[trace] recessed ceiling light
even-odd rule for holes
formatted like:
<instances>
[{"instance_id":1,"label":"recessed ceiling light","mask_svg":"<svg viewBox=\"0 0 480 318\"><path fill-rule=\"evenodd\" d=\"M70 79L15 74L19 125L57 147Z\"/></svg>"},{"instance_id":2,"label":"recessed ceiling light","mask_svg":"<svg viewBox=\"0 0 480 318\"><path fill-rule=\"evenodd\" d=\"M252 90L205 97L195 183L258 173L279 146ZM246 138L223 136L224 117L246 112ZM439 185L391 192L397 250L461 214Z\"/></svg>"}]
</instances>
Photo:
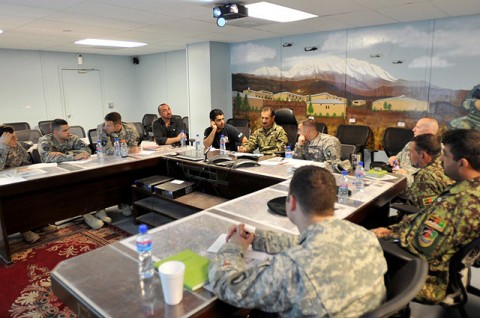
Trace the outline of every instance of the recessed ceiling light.
<instances>
[{"instance_id":1,"label":"recessed ceiling light","mask_svg":"<svg viewBox=\"0 0 480 318\"><path fill-rule=\"evenodd\" d=\"M0 34L3 33L3 30L0 29Z\"/></svg>"},{"instance_id":2,"label":"recessed ceiling light","mask_svg":"<svg viewBox=\"0 0 480 318\"><path fill-rule=\"evenodd\" d=\"M248 16L251 17L274 21L279 22L290 22L308 19L318 16L316 15L301 11L278 5L263 1L261 2L245 5L248 9Z\"/></svg>"},{"instance_id":3,"label":"recessed ceiling light","mask_svg":"<svg viewBox=\"0 0 480 318\"><path fill-rule=\"evenodd\" d=\"M75 44L85 45L102 46L115 47L119 47L130 48L144 46L148 44L139 42L121 41L113 40L91 39L86 39L84 40L76 41Z\"/></svg>"}]
</instances>

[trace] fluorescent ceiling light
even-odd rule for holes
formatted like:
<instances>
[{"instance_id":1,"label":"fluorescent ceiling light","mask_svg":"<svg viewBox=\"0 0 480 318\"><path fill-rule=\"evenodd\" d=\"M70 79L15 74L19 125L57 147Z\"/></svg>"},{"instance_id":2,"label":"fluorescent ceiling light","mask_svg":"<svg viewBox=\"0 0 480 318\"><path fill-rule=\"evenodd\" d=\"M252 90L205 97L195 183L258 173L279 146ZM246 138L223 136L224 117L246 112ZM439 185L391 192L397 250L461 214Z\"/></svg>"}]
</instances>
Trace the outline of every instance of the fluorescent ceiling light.
<instances>
[{"instance_id":1,"label":"fluorescent ceiling light","mask_svg":"<svg viewBox=\"0 0 480 318\"><path fill-rule=\"evenodd\" d=\"M0 29L0 34L4 32L2 31L4 30Z\"/></svg>"},{"instance_id":2,"label":"fluorescent ceiling light","mask_svg":"<svg viewBox=\"0 0 480 318\"><path fill-rule=\"evenodd\" d=\"M84 40L80 40L75 42L75 44L87 45L98 46L119 47L130 48L144 46L148 44L139 42L121 41L112 40L92 39L86 39Z\"/></svg>"},{"instance_id":3,"label":"fluorescent ceiling light","mask_svg":"<svg viewBox=\"0 0 480 318\"><path fill-rule=\"evenodd\" d=\"M290 22L308 19L310 18L317 17L317 15L315 15L301 11L270 3L266 2L261 2L245 5L248 9L248 16L251 17L268 20L279 22Z\"/></svg>"}]
</instances>

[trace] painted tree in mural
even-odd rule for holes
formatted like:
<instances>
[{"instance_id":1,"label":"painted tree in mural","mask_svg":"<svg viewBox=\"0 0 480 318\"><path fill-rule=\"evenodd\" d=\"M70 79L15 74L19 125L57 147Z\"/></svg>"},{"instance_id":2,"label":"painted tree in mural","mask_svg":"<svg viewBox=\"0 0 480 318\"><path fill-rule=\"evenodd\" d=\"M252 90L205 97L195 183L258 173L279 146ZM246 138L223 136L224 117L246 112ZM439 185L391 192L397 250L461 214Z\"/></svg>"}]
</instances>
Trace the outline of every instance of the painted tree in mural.
<instances>
[{"instance_id":1,"label":"painted tree in mural","mask_svg":"<svg viewBox=\"0 0 480 318\"><path fill-rule=\"evenodd\" d=\"M311 95L309 95L309 100L308 111L307 109L308 114L312 114L314 113L314 109L311 101Z\"/></svg>"},{"instance_id":2,"label":"painted tree in mural","mask_svg":"<svg viewBox=\"0 0 480 318\"><path fill-rule=\"evenodd\" d=\"M245 94L243 104L243 110L248 111L246 112L250 111L250 107L248 99L248 95Z\"/></svg>"},{"instance_id":3,"label":"painted tree in mural","mask_svg":"<svg viewBox=\"0 0 480 318\"><path fill-rule=\"evenodd\" d=\"M242 103L242 99L240 95L240 92L237 91L237 94L234 100L234 106L233 104L234 109L241 110Z\"/></svg>"}]
</instances>

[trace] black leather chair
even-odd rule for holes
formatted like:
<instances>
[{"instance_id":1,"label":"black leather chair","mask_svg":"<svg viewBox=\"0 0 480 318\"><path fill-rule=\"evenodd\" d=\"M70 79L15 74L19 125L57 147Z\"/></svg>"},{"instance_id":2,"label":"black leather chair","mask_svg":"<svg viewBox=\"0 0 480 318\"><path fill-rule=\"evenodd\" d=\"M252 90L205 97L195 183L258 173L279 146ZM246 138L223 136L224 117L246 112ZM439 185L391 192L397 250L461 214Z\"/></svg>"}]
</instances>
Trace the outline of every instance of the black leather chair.
<instances>
[{"instance_id":1,"label":"black leather chair","mask_svg":"<svg viewBox=\"0 0 480 318\"><path fill-rule=\"evenodd\" d=\"M32 161L32 163L40 163L42 162L41 159L38 149L37 150L36 148L32 150L30 154Z\"/></svg>"},{"instance_id":2,"label":"black leather chair","mask_svg":"<svg viewBox=\"0 0 480 318\"><path fill-rule=\"evenodd\" d=\"M325 123L317 122L316 123L316 127L318 132L327 134L327 128Z\"/></svg>"},{"instance_id":3,"label":"black leather chair","mask_svg":"<svg viewBox=\"0 0 480 318\"><path fill-rule=\"evenodd\" d=\"M380 243L384 252L388 267L388 271L385 275L385 283L387 291L387 298L385 302L375 309L361 316L361 318L378 318L389 317L395 313L395 317L409 317L410 313L409 304L421 289L425 283L428 271L428 263L424 260L411 254L396 244L379 239Z\"/></svg>"},{"instance_id":4,"label":"black leather chair","mask_svg":"<svg viewBox=\"0 0 480 318\"><path fill-rule=\"evenodd\" d=\"M249 122L248 119L243 119L233 118L229 118L226 123L236 127L247 127L249 126Z\"/></svg>"},{"instance_id":5,"label":"black leather chair","mask_svg":"<svg viewBox=\"0 0 480 318\"><path fill-rule=\"evenodd\" d=\"M250 128L246 127L236 127L236 129L240 132L242 132L247 139L250 137L251 132Z\"/></svg>"},{"instance_id":6,"label":"black leather chair","mask_svg":"<svg viewBox=\"0 0 480 318\"><path fill-rule=\"evenodd\" d=\"M90 145L89 145L91 149L93 155L96 151L96 144L98 139L98 135L97 130L96 128L92 129L89 129L88 132L88 137Z\"/></svg>"},{"instance_id":7,"label":"black leather chair","mask_svg":"<svg viewBox=\"0 0 480 318\"><path fill-rule=\"evenodd\" d=\"M341 144L341 148L340 159L343 160L347 160L351 161L351 156L354 152L355 154L356 147L353 145Z\"/></svg>"},{"instance_id":8,"label":"black leather chair","mask_svg":"<svg viewBox=\"0 0 480 318\"><path fill-rule=\"evenodd\" d=\"M39 129L42 133L44 135L48 134L53 132L52 125L51 127L52 120L47 120L45 121L39 121L38 125Z\"/></svg>"},{"instance_id":9,"label":"black leather chair","mask_svg":"<svg viewBox=\"0 0 480 318\"><path fill-rule=\"evenodd\" d=\"M31 129L29 123L25 122L14 122L12 123L4 123L3 125L9 126L13 127L15 131L24 130L29 130Z\"/></svg>"},{"instance_id":10,"label":"black leather chair","mask_svg":"<svg viewBox=\"0 0 480 318\"><path fill-rule=\"evenodd\" d=\"M189 134L189 127L188 116L184 116L182 119L183 122L186 130L186 133Z\"/></svg>"},{"instance_id":11,"label":"black leather chair","mask_svg":"<svg viewBox=\"0 0 480 318\"><path fill-rule=\"evenodd\" d=\"M18 141L23 142L32 142L33 144L37 144L39 139L42 135L42 133L38 130L19 130L15 132L15 133L17 137Z\"/></svg>"},{"instance_id":12,"label":"black leather chair","mask_svg":"<svg viewBox=\"0 0 480 318\"><path fill-rule=\"evenodd\" d=\"M288 137L288 144L291 148L293 150L295 146L298 135L298 124L292 109L282 108L275 111L275 120L276 124L282 126L286 132Z\"/></svg>"},{"instance_id":13,"label":"black leather chair","mask_svg":"<svg viewBox=\"0 0 480 318\"><path fill-rule=\"evenodd\" d=\"M84 128L82 126L74 125L69 127L70 133L75 135L79 137L80 138L85 138L86 136Z\"/></svg>"},{"instance_id":14,"label":"black leather chair","mask_svg":"<svg viewBox=\"0 0 480 318\"><path fill-rule=\"evenodd\" d=\"M142 119L142 123L144 127L145 134L149 137L153 137L153 129L152 131L153 122L159 117L155 114L145 114Z\"/></svg>"},{"instance_id":15,"label":"black leather chair","mask_svg":"<svg viewBox=\"0 0 480 318\"><path fill-rule=\"evenodd\" d=\"M368 141L370 134L370 127L363 125L339 125L337 129L336 136L339 140L341 144L355 145L355 153L361 152L363 161L365 157L364 151Z\"/></svg>"},{"instance_id":16,"label":"black leather chair","mask_svg":"<svg viewBox=\"0 0 480 318\"><path fill-rule=\"evenodd\" d=\"M405 145L413 138L413 131L409 129L396 127L389 127L385 129L382 140L382 145L387 156L390 157L395 155L402 150ZM374 161L374 154L376 151L375 149L371 154L372 161L370 165L370 168L378 167L382 169L391 172L393 168L385 162Z\"/></svg>"},{"instance_id":17,"label":"black leather chair","mask_svg":"<svg viewBox=\"0 0 480 318\"><path fill-rule=\"evenodd\" d=\"M140 122L132 122L132 123L135 127L139 135L140 139L140 140L144 140L146 137L146 133L143 124Z\"/></svg>"}]
</instances>

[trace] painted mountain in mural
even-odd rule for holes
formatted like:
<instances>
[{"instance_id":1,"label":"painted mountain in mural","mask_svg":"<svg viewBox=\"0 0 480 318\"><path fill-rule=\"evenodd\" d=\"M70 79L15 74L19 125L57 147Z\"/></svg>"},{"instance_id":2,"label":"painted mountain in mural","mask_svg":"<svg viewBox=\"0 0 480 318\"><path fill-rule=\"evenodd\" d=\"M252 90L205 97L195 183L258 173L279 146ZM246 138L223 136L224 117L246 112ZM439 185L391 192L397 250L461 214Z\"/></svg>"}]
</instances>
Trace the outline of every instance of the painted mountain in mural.
<instances>
[{"instance_id":1,"label":"painted mountain in mural","mask_svg":"<svg viewBox=\"0 0 480 318\"><path fill-rule=\"evenodd\" d=\"M396 78L381 67L355 58L345 58L334 56L301 58L287 70L283 71L276 67L260 67L251 74L232 74L232 81L233 90L242 91L249 88L253 90L264 90L276 93L283 91L301 94L314 94L322 92L328 92L335 95L345 97L350 100L359 99L364 99L368 102L377 99L403 95L420 100L428 100L432 103L439 102L445 102L458 107L465 96L466 92L462 90L458 91L431 86L426 81L410 81Z\"/></svg>"}]
</instances>

